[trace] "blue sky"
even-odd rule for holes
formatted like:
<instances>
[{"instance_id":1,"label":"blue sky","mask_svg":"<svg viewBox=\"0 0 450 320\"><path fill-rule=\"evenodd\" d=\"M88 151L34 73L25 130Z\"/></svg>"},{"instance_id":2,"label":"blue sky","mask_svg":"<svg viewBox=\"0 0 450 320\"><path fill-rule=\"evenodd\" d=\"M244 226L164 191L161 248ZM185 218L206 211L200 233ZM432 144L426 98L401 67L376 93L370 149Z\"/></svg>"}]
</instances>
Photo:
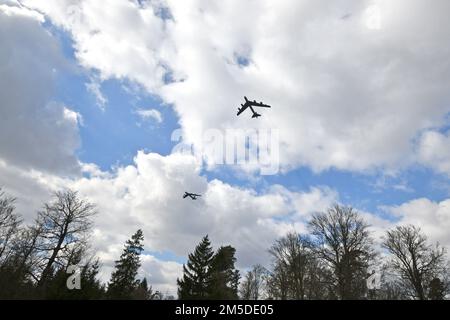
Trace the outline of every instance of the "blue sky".
<instances>
[{"instance_id":1,"label":"blue sky","mask_svg":"<svg viewBox=\"0 0 450 320\"><path fill-rule=\"evenodd\" d=\"M95 1L79 0L76 6L67 1L0 1L0 39L4 44L0 49L0 96L2 100L0 136L5 137L0 144L0 184L19 199L18 207L30 221L36 209L57 188L71 187L98 204L100 213L93 237L105 264L105 277L124 241L139 225L146 235L146 255L143 272L152 275L152 282L171 291L187 254L206 232L217 245L230 243L238 247L239 268L247 268L256 263L269 263L265 248L277 237L292 229L305 233L305 223L315 210L324 210L334 202L351 205L365 214L377 237L389 227L407 223L419 224L436 240L449 244L450 212L450 99L448 93L450 83L449 44L450 31L435 21L447 21L448 3L441 2L425 15L422 2L338 1L329 6L298 1L288 1L275 5L269 2L135 1L110 0L107 7ZM279 129L280 164L284 171L274 175L261 175L259 171L233 165L207 166L188 156L171 153L178 141L171 141L171 134L179 128L188 144L201 145L202 132L208 129ZM236 110L244 95L271 103L273 109L263 110L262 118L236 117ZM204 194L198 202L183 202L179 195L188 190ZM87 164L95 165L100 170L84 169ZM378 17L367 17L367 12L378 13Z\"/></svg>"},{"instance_id":2,"label":"blue sky","mask_svg":"<svg viewBox=\"0 0 450 320\"><path fill-rule=\"evenodd\" d=\"M164 103L158 97L147 93L140 87L125 80L112 79L101 82L101 92L108 101L104 107L99 106L94 95L85 88L93 74L75 67L59 75L54 99L63 102L82 115L84 124L80 127L81 147L77 152L79 159L84 162L97 164L101 169L107 171L119 166L130 165L137 151L155 152L164 155L169 155L177 142L171 141L171 135L174 130L180 128L177 116L171 106ZM425 197L439 202L449 196L449 189L446 185L447 179L422 166L412 167L394 176L384 176L382 172L356 173L338 170L332 168L318 173L304 167L272 176L260 176L256 181L235 173L234 167L220 166L214 170L203 170L203 174L209 179L218 179L239 186L249 186L261 192L273 184L279 184L296 191L304 191L315 185L327 186L338 190L341 202L372 212L380 212L379 206L391 206L400 204L419 197ZM60 40L65 56L73 66L77 65L71 36L48 23L47 27ZM150 108L160 111L164 120L161 124L151 120L143 122L134 111L139 108ZM241 61L245 65L249 61ZM442 133L447 129L442 128Z\"/></svg>"},{"instance_id":3,"label":"blue sky","mask_svg":"<svg viewBox=\"0 0 450 320\"><path fill-rule=\"evenodd\" d=\"M99 106L95 96L87 89L86 84L90 82L92 77L96 77L95 72L88 72L79 67L75 57L75 53L70 35L47 22L47 28L59 39L64 55L72 67L67 69L62 73L58 74L57 86L54 99L72 107L74 111L79 112L83 118L83 123L80 127L80 133L82 144L81 148L77 151L79 159L84 162L95 163L103 170L111 170L114 166L131 164L134 157L138 150L144 150L148 152L155 152L165 155L169 154L175 144L170 139L172 131L179 127L177 123L177 117L173 110L156 96L147 93L136 85L125 80L119 80L113 79L102 82L100 90L107 100L105 107ZM135 111L140 108L155 109L161 112L164 121L160 123L151 120L143 122Z\"/></svg>"}]
</instances>

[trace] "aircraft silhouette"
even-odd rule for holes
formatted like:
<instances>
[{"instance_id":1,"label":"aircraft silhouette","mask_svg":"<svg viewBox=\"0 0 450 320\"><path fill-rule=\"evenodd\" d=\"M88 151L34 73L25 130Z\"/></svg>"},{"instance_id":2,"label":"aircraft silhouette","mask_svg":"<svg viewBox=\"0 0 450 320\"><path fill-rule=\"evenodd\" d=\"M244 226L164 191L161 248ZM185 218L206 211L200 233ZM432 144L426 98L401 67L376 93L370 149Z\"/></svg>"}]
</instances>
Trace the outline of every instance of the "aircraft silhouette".
<instances>
[{"instance_id":1,"label":"aircraft silhouette","mask_svg":"<svg viewBox=\"0 0 450 320\"><path fill-rule=\"evenodd\" d=\"M185 192L184 196L183 194L183 199L189 197L193 200L197 200L197 197L201 197L202 196L197 194Z\"/></svg>"},{"instance_id":2,"label":"aircraft silhouette","mask_svg":"<svg viewBox=\"0 0 450 320\"><path fill-rule=\"evenodd\" d=\"M252 118L257 118L261 116L262 115L258 113L252 108L254 107L258 107L271 108L271 106L264 104L261 102L256 102L256 100L250 101L244 96L246 102L244 103L246 104L241 104L242 108L238 108L238 111L237 116L238 116L248 108L250 108L252 112L253 113Z\"/></svg>"}]
</instances>

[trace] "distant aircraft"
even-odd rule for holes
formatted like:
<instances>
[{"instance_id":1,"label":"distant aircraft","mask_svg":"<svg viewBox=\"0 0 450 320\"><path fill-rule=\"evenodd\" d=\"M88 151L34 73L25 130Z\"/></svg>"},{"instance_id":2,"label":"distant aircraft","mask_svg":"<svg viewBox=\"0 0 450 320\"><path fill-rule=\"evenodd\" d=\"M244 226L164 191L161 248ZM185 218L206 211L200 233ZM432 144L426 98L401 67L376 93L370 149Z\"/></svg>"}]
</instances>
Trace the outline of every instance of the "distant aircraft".
<instances>
[{"instance_id":1,"label":"distant aircraft","mask_svg":"<svg viewBox=\"0 0 450 320\"><path fill-rule=\"evenodd\" d=\"M238 116L248 108L250 108L252 112L253 113L252 118L257 118L261 116L262 115L258 113L252 108L254 107L258 107L271 108L271 106L264 104L261 102L256 102L256 100L252 101L250 101L244 96L246 102L244 103L246 104L241 104L242 108L239 108L238 111L237 116Z\"/></svg>"},{"instance_id":2,"label":"distant aircraft","mask_svg":"<svg viewBox=\"0 0 450 320\"><path fill-rule=\"evenodd\" d=\"M193 200L197 200L197 197L201 197L202 196L197 194L185 192L185 195L184 193L183 198L185 198L189 197Z\"/></svg>"}]
</instances>

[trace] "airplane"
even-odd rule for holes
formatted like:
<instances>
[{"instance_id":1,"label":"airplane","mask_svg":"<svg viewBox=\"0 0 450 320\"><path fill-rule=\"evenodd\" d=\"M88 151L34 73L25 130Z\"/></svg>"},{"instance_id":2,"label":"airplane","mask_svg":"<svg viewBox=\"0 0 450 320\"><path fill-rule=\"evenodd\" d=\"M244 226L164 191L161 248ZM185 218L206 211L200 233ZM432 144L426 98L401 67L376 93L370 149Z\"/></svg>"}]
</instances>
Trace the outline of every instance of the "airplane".
<instances>
[{"instance_id":1,"label":"airplane","mask_svg":"<svg viewBox=\"0 0 450 320\"><path fill-rule=\"evenodd\" d=\"M250 108L252 112L253 113L252 118L257 118L261 116L262 115L258 113L252 108L255 107L260 107L271 108L271 106L264 104L261 102L256 102L256 100L251 101L247 99L248 98L244 96L246 102L244 103L246 104L241 104L242 108L238 108L238 111L237 116L238 116L248 108Z\"/></svg>"},{"instance_id":2,"label":"airplane","mask_svg":"<svg viewBox=\"0 0 450 320\"><path fill-rule=\"evenodd\" d=\"M193 200L197 200L197 197L201 197L202 196L197 194L185 192L184 196L183 194L183 199L189 197Z\"/></svg>"}]
</instances>

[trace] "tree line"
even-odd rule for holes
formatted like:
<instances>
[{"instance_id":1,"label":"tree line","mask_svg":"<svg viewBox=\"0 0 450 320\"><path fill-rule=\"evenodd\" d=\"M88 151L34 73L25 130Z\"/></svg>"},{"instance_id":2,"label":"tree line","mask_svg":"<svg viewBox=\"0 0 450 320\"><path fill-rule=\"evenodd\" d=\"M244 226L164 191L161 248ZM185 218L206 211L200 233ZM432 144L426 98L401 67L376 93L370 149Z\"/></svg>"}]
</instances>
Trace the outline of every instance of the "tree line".
<instances>
[{"instance_id":1,"label":"tree line","mask_svg":"<svg viewBox=\"0 0 450 320\"><path fill-rule=\"evenodd\" d=\"M241 297L247 299L331 299L352 300L365 299L398 300L412 299L423 300L444 300L450 289L449 272L449 263L446 256L446 250L438 244L430 244L423 232L418 227L411 225L399 226L387 231L381 240L381 248L375 249L374 242L368 225L357 211L350 207L335 205L326 212L314 214L308 224L309 235L302 235L293 232L275 241L269 251L272 258L272 265L270 270L258 265L247 272L241 285Z\"/></svg>"},{"instance_id":2,"label":"tree line","mask_svg":"<svg viewBox=\"0 0 450 320\"><path fill-rule=\"evenodd\" d=\"M183 275L177 281L178 299L242 299L246 300L275 299L321 300L330 299L389 299L443 300L450 293L449 266L445 248L438 244L431 244L421 229L413 225L399 226L387 231L381 240L381 246L376 244L367 224L359 213L351 207L335 205L326 211L314 214L309 221L307 234L291 232L276 240L268 250L271 257L271 266L256 265L242 275L236 266L236 249L231 246L223 246L214 251L208 235L204 236L183 265ZM143 251L144 234L140 229L125 243L122 253L115 262L114 269L106 285L99 280L100 262L90 248L89 234L92 230L96 207L73 190L57 191L50 202L44 204L33 223L26 226L15 208L15 199L0 191L0 299L131 299L144 300L173 298L153 290L145 278L141 279L137 275L141 265L140 257ZM78 278L80 290L71 290L68 283L71 279L70 266L79 266Z\"/></svg>"},{"instance_id":3,"label":"tree line","mask_svg":"<svg viewBox=\"0 0 450 320\"><path fill-rule=\"evenodd\" d=\"M24 226L20 215L15 212L15 203L16 199L8 196L0 190L0 299L154 299L161 298L161 293L155 292L149 287L146 279L136 279L140 265L140 256L143 249L143 232L139 229L125 244L122 254L115 263L114 270L107 285L101 283L98 279L100 268L100 262L91 251L89 245L89 233L92 229L92 219L96 213L95 206L71 190L56 192L51 202L45 204L32 224ZM79 287L82 290L75 290L68 285L68 271L71 266L78 266Z\"/></svg>"}]
</instances>

